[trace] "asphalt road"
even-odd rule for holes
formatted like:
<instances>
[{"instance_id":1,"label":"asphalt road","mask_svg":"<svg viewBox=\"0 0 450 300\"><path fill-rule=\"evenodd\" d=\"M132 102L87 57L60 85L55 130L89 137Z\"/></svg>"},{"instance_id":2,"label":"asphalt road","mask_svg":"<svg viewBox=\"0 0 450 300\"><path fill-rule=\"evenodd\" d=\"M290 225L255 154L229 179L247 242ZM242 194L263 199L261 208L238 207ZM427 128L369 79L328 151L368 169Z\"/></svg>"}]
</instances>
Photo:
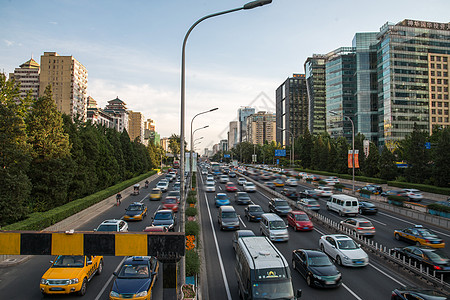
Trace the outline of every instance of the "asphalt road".
<instances>
[{"instance_id":1,"label":"asphalt road","mask_svg":"<svg viewBox=\"0 0 450 300\"><path fill-rule=\"evenodd\" d=\"M31 299L40 299L44 298L39 289L39 282L42 276L50 266L49 262L55 258L54 256L34 256L29 260L17 266L0 269L0 299L18 300ZM92 231L102 222L107 219L120 219L124 214L126 207L133 202L144 202L148 207L148 214L142 221L132 222L128 222L130 232L134 231L140 232L147 226L151 225L151 217L161 204L161 201L150 201L148 195L157 182L161 177L152 181L147 189L141 187L140 194L136 196L124 195L120 206L114 206L100 214L87 223L81 225L76 231ZM86 293L83 297L84 300L90 300L109 299L109 293L114 279L113 272L119 268L125 257L117 257L105 256L103 273L93 278L88 284ZM153 299L162 299L162 264L160 264L158 276L158 280L155 285ZM80 299L80 297L74 294L68 295L48 295L44 299ZM180 228L177 225L176 232ZM165 197L166 193L162 195Z\"/></svg>"},{"instance_id":2,"label":"asphalt road","mask_svg":"<svg viewBox=\"0 0 450 300\"><path fill-rule=\"evenodd\" d=\"M231 242L234 231L220 231L218 224L218 210L214 204L214 194L225 191L224 184L216 183L216 193L208 193L204 192L202 184L207 176L203 175L199 183L199 191L202 219L202 227L205 250L208 291L207 299L239 299L237 281L234 271L235 256ZM410 280L379 263L371 256L370 262L368 266L360 268L338 267L343 277L343 284L339 288L327 290L312 288L308 287L302 276L296 271L291 270L294 290L302 289L303 293L302 299L390 299L391 291L400 286L415 285ZM393 237L393 229L401 229L413 225L413 221L384 212L380 212L376 215L364 217L371 220L376 228L377 232L373 240L384 245L389 248L408 246L405 242L396 241ZM290 264L292 260L292 250L301 248L317 249L319 238L324 234L329 234L326 230L317 226L314 231L308 232L295 232L289 227L290 238L288 242L275 244ZM241 217L241 229L251 229L256 235L260 235L259 224L248 222L244 217L244 206L236 205L233 200L235 194L229 192L231 203ZM249 194L254 204L259 204L267 213L269 196L259 191ZM345 219L325 209L325 198L318 201L322 208L320 213L336 221ZM448 242L450 241L450 232L436 228L432 228ZM310 186L297 186L298 190L310 189ZM236 178L231 180L236 182ZM243 188L238 186L239 190Z\"/></svg>"}]
</instances>

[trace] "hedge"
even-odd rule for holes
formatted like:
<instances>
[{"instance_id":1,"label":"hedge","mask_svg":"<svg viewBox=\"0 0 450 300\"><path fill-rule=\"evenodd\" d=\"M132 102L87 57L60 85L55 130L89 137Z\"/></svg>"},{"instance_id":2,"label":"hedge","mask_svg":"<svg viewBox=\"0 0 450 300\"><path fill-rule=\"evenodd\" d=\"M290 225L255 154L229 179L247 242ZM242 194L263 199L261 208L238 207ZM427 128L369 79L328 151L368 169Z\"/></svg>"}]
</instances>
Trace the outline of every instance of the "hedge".
<instances>
[{"instance_id":1,"label":"hedge","mask_svg":"<svg viewBox=\"0 0 450 300\"><path fill-rule=\"evenodd\" d=\"M19 222L14 223L3 227L2 230L41 230L50 226L87 208L95 204L100 202L109 197L150 176L157 173L158 170L154 170L130 179L88 196L73 201L45 212L37 212L30 214L28 218Z\"/></svg>"},{"instance_id":2,"label":"hedge","mask_svg":"<svg viewBox=\"0 0 450 300\"><path fill-rule=\"evenodd\" d=\"M393 181L388 181L388 185L403 188L412 188L421 190L421 191L433 193L446 195L450 195L450 188L439 187L422 184L411 183L407 182Z\"/></svg>"},{"instance_id":3,"label":"hedge","mask_svg":"<svg viewBox=\"0 0 450 300\"><path fill-rule=\"evenodd\" d=\"M200 261L199 256L196 250L194 249L186 251L185 258L185 272L187 277L192 276L194 276L199 273L200 267Z\"/></svg>"},{"instance_id":4,"label":"hedge","mask_svg":"<svg viewBox=\"0 0 450 300\"><path fill-rule=\"evenodd\" d=\"M358 192L361 194L372 195L373 193L371 191L364 189L360 189Z\"/></svg>"},{"instance_id":5,"label":"hedge","mask_svg":"<svg viewBox=\"0 0 450 300\"><path fill-rule=\"evenodd\" d=\"M188 207L186 210L185 214L187 215L185 216L196 216L197 214L197 208L195 207Z\"/></svg>"},{"instance_id":6,"label":"hedge","mask_svg":"<svg viewBox=\"0 0 450 300\"><path fill-rule=\"evenodd\" d=\"M193 235L197 237L199 233L200 229L200 225L195 221L187 221L185 225L185 235Z\"/></svg>"},{"instance_id":7,"label":"hedge","mask_svg":"<svg viewBox=\"0 0 450 300\"><path fill-rule=\"evenodd\" d=\"M429 209L438 211L443 212L450 213L450 206L443 205L441 204L434 203L427 205L428 210Z\"/></svg>"}]
</instances>

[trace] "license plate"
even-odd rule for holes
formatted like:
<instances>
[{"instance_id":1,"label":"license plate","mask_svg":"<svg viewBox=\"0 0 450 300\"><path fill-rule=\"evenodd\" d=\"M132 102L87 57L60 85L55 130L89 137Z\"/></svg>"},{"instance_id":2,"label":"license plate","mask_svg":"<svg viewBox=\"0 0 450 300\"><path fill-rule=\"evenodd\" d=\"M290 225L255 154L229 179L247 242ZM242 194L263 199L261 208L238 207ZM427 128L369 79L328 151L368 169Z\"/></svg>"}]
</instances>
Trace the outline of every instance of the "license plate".
<instances>
[{"instance_id":1,"label":"license plate","mask_svg":"<svg viewBox=\"0 0 450 300\"><path fill-rule=\"evenodd\" d=\"M303 229L309 229L309 227L303 227Z\"/></svg>"},{"instance_id":2,"label":"license plate","mask_svg":"<svg viewBox=\"0 0 450 300\"><path fill-rule=\"evenodd\" d=\"M325 281L325 284L328 285L335 284L335 281Z\"/></svg>"},{"instance_id":3,"label":"license plate","mask_svg":"<svg viewBox=\"0 0 450 300\"><path fill-rule=\"evenodd\" d=\"M63 288L55 287L54 288L50 288L51 291L64 291L64 289Z\"/></svg>"},{"instance_id":4,"label":"license plate","mask_svg":"<svg viewBox=\"0 0 450 300\"><path fill-rule=\"evenodd\" d=\"M364 262L362 261L356 261L353 263L358 264L362 264Z\"/></svg>"}]
</instances>

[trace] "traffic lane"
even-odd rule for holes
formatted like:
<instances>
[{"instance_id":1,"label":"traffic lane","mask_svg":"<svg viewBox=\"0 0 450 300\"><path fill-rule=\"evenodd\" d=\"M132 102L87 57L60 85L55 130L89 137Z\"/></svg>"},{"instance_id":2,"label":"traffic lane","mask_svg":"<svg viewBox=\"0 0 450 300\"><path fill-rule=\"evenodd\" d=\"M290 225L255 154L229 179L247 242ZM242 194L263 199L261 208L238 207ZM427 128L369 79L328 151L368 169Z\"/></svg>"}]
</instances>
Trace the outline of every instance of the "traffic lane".
<instances>
[{"instance_id":1,"label":"traffic lane","mask_svg":"<svg viewBox=\"0 0 450 300\"><path fill-rule=\"evenodd\" d=\"M380 268L375 269L373 261L371 265L361 268L338 267L342 274L343 278L343 282L345 286L359 297L363 299L379 299L380 295L389 295L392 290L401 284L397 282L392 278L388 277L386 271L385 274L379 272ZM301 248L306 249L318 249L318 242L323 233L326 233L323 228L318 227L316 223L315 225L317 230L310 232L294 232L291 228L289 229L290 239L287 243L276 243L277 247L289 261L293 250ZM260 205L266 203L266 197L259 194L255 197L254 202ZM373 282L377 282L377 287L373 287ZM305 285L304 279L299 275L299 277ZM310 289L309 287L304 288L300 286L303 290ZM352 294L354 298L359 299ZM350 297L348 293L346 297Z\"/></svg>"},{"instance_id":2,"label":"traffic lane","mask_svg":"<svg viewBox=\"0 0 450 300\"><path fill-rule=\"evenodd\" d=\"M219 260L223 257L217 252L216 243L219 237L215 236L216 230L215 224L212 220L214 213L215 206L208 198L214 198L215 193L205 193L203 186L203 178L202 183L198 191L198 195L200 199L200 212L202 220L201 229L202 234L205 259L206 278L208 290L207 289L208 295L204 298L211 299L228 300L227 291L227 286L228 282L224 280L224 275L221 269L223 266ZM238 299L233 296L232 299ZM224 263L223 259L222 263Z\"/></svg>"}]
</instances>

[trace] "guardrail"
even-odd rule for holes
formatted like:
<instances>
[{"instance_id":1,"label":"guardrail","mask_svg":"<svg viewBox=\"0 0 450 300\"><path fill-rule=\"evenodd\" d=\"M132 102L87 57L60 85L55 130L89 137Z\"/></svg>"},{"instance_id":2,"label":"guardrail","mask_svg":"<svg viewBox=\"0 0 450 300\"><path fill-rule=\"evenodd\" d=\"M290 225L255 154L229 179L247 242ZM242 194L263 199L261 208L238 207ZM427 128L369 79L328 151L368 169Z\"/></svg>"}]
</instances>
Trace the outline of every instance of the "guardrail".
<instances>
[{"instance_id":1,"label":"guardrail","mask_svg":"<svg viewBox=\"0 0 450 300\"><path fill-rule=\"evenodd\" d=\"M363 236L356 234L352 231L344 227L339 223L328 218L318 213L305 209L297 204L297 202L269 188L247 176L239 173L239 175L253 182L257 186L275 197L287 200L291 207L304 211L312 219L319 222L333 232L338 233L346 234L351 236L360 243L361 247L377 256L382 258L398 266L409 273L419 277L423 280L434 285L434 287L446 293L450 293L450 284L444 281L444 274L439 275L435 270L431 271L420 264L414 263L410 260L403 259L391 249Z\"/></svg>"}]
</instances>

